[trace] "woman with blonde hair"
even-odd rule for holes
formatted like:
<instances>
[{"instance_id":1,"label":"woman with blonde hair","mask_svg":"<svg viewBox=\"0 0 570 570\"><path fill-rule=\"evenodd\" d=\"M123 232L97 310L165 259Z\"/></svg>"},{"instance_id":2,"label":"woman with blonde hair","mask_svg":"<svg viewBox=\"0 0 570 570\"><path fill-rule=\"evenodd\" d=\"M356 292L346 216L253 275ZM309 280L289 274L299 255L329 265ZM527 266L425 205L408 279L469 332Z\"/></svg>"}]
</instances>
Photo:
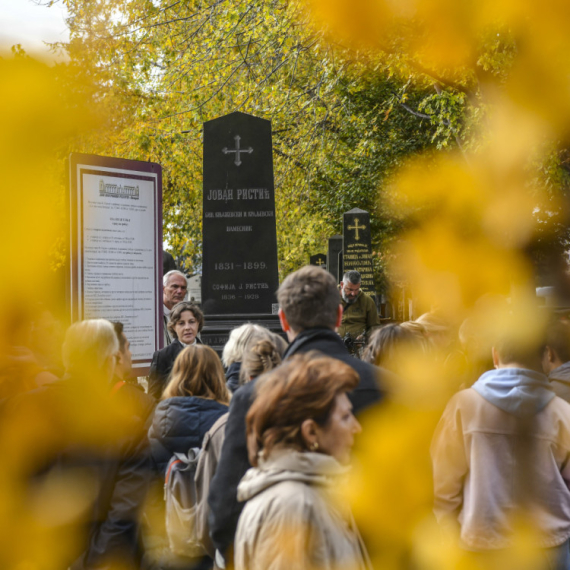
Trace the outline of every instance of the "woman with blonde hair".
<instances>
[{"instance_id":1,"label":"woman with blonde hair","mask_svg":"<svg viewBox=\"0 0 570 570\"><path fill-rule=\"evenodd\" d=\"M163 473L172 455L176 452L187 453L191 447L202 447L202 441L206 433L219 418L228 411L230 396L225 384L224 372L219 358L214 350L205 345L196 344L186 347L176 358L169 383L164 390L161 401L156 408L149 434L152 457L159 472Z\"/></svg>"},{"instance_id":2,"label":"woman with blonde hair","mask_svg":"<svg viewBox=\"0 0 570 570\"><path fill-rule=\"evenodd\" d=\"M233 394L243 382L240 382L240 373L243 357L247 347L257 340L266 339L271 341L273 334L269 330L262 326L250 323L246 323L232 330L222 353L222 363L227 369L226 375L227 387Z\"/></svg>"},{"instance_id":3,"label":"woman with blonde hair","mask_svg":"<svg viewBox=\"0 0 570 570\"><path fill-rule=\"evenodd\" d=\"M270 370L276 367L281 363L283 354L287 346L286 342L279 336L273 334L273 340L254 338L252 342L247 346L244 353L241 367L239 384L242 385Z\"/></svg>"}]
</instances>

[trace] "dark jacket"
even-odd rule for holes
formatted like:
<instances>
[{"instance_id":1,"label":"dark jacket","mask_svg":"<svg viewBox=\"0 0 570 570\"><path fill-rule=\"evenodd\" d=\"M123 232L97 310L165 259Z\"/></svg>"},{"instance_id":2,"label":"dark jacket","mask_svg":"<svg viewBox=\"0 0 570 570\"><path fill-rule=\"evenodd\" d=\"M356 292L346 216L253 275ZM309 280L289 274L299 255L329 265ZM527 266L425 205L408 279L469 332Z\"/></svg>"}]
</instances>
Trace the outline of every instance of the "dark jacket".
<instances>
[{"instance_id":1,"label":"dark jacket","mask_svg":"<svg viewBox=\"0 0 570 570\"><path fill-rule=\"evenodd\" d=\"M161 398L162 393L168 382L170 374L177 356L185 348L177 338L171 344L154 353L149 374L148 393L157 400ZM196 341L199 345L203 343L197 337Z\"/></svg>"},{"instance_id":2,"label":"dark jacket","mask_svg":"<svg viewBox=\"0 0 570 570\"><path fill-rule=\"evenodd\" d=\"M71 557L62 567L77 569L90 569L102 567L110 560L129 568L139 568L142 554L139 538L139 519L151 476L148 442L142 419L135 414L122 412L127 408L125 394L86 393L85 385L81 379L66 378L25 394L13 402L10 412L34 418L37 435L27 441L34 441L38 449L29 448L26 453L35 460L35 471L32 477L34 487L54 474L71 473L77 469L87 472L94 482L88 487L97 489L96 495L89 505L87 520L79 522L67 530L74 536L84 537ZM46 446L45 439L58 445ZM61 499L65 503L65 490ZM72 488L70 499L74 501Z\"/></svg>"},{"instance_id":3,"label":"dark jacket","mask_svg":"<svg viewBox=\"0 0 570 570\"><path fill-rule=\"evenodd\" d=\"M157 400L159 400L165 387L177 356L184 348L177 338L169 345L158 351L153 354L149 376L148 389L148 393Z\"/></svg>"},{"instance_id":4,"label":"dark jacket","mask_svg":"<svg viewBox=\"0 0 570 570\"><path fill-rule=\"evenodd\" d=\"M226 373L226 384L228 389L233 393L239 388L239 379L241 367L241 362L233 362L229 367Z\"/></svg>"},{"instance_id":5,"label":"dark jacket","mask_svg":"<svg viewBox=\"0 0 570 570\"><path fill-rule=\"evenodd\" d=\"M173 453L178 452L187 453L190 448L201 447L204 436L216 421L220 417L228 411L228 407L213 400L203 398L187 396L188 397L174 397L161 401L156 408L149 434L152 458L159 473L164 474L168 463Z\"/></svg>"},{"instance_id":6,"label":"dark jacket","mask_svg":"<svg viewBox=\"0 0 570 570\"><path fill-rule=\"evenodd\" d=\"M331 329L315 328L301 332L288 347L284 354L284 360L296 354L302 354L314 350L321 352L325 355L343 361L355 370L360 375L360 382L356 389L348 395L353 407L353 412L357 414L367 407L379 401L382 397L382 392L380 387L381 375L386 374L380 368L353 357L349 353L339 335Z\"/></svg>"},{"instance_id":7,"label":"dark jacket","mask_svg":"<svg viewBox=\"0 0 570 570\"><path fill-rule=\"evenodd\" d=\"M147 394L140 385L125 381L123 381L116 377L112 380L113 386L112 392L117 393L119 398L124 401L129 410L138 416L141 420L143 424L149 427L156 404L156 400Z\"/></svg>"},{"instance_id":8,"label":"dark jacket","mask_svg":"<svg viewBox=\"0 0 570 570\"><path fill-rule=\"evenodd\" d=\"M210 532L215 548L224 554L233 543L238 520L244 504L237 502L237 486L244 474L251 466L248 460L245 419L254 398L256 379L237 389L231 400L225 438L218 467L211 483L208 501L210 508ZM294 355L314 350L347 363L360 374L360 385L349 395L355 415L381 399L383 395L379 385L381 370L372 365L351 357L337 333L332 330L319 328L305 330L297 336L285 352L284 359Z\"/></svg>"}]
</instances>

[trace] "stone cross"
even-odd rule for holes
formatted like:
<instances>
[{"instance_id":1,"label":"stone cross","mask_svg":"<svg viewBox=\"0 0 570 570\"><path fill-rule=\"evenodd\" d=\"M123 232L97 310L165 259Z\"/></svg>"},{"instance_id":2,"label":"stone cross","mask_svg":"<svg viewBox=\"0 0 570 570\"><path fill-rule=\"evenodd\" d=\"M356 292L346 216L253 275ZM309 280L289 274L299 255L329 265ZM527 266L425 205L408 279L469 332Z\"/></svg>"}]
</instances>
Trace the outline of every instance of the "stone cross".
<instances>
[{"instance_id":1,"label":"stone cross","mask_svg":"<svg viewBox=\"0 0 570 570\"><path fill-rule=\"evenodd\" d=\"M242 164L240 154L245 153L251 154L253 152L253 148L249 147L248 149L240 149L240 142L241 138L238 134L234 138L236 144L236 148L232 150L225 147L221 150L225 154L235 153L235 162L234 160L236 166L240 166Z\"/></svg>"},{"instance_id":2,"label":"stone cross","mask_svg":"<svg viewBox=\"0 0 570 570\"><path fill-rule=\"evenodd\" d=\"M366 225L362 226L359 226L359 219L355 217L354 221L354 225L352 226L348 226L347 229L351 230L355 230L355 240L358 241L360 240L359 234L359 230L363 230L366 229Z\"/></svg>"}]
</instances>

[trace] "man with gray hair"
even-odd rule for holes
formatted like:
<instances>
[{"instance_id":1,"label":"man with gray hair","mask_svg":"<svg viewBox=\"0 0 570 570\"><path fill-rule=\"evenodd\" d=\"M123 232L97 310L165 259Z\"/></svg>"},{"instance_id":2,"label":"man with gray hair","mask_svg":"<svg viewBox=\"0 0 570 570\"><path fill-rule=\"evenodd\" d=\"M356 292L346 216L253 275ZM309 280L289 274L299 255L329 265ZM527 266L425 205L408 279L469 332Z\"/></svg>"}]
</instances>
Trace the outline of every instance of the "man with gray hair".
<instances>
[{"instance_id":1,"label":"man with gray hair","mask_svg":"<svg viewBox=\"0 0 570 570\"><path fill-rule=\"evenodd\" d=\"M379 321L377 309L373 300L361 290L361 275L357 270L352 270L344 273L343 280L340 284L341 302L343 310L342 321L338 331L342 338L348 333L354 338L367 333L373 327L379 325Z\"/></svg>"},{"instance_id":2,"label":"man with gray hair","mask_svg":"<svg viewBox=\"0 0 570 570\"><path fill-rule=\"evenodd\" d=\"M170 345L174 340L168 331L168 325L170 313L175 305L184 300L187 292L188 284L185 274L177 270L172 270L163 275L163 308L164 330L164 346Z\"/></svg>"}]
</instances>

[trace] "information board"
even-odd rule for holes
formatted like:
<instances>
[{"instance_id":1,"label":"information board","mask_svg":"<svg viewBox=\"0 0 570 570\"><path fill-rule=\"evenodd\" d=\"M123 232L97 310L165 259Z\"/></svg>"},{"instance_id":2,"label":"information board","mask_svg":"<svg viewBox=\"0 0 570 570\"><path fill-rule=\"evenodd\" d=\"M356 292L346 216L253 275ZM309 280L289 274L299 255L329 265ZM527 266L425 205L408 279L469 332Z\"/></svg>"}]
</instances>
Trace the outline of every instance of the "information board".
<instances>
[{"instance_id":1,"label":"information board","mask_svg":"<svg viewBox=\"0 0 570 570\"><path fill-rule=\"evenodd\" d=\"M125 335L130 342L134 373L139 376L147 374L154 351L162 348L163 330L162 309L162 172L159 164L73 153L70 158L70 305L72 321L96 318L102 318L123 323Z\"/></svg>"}]
</instances>

